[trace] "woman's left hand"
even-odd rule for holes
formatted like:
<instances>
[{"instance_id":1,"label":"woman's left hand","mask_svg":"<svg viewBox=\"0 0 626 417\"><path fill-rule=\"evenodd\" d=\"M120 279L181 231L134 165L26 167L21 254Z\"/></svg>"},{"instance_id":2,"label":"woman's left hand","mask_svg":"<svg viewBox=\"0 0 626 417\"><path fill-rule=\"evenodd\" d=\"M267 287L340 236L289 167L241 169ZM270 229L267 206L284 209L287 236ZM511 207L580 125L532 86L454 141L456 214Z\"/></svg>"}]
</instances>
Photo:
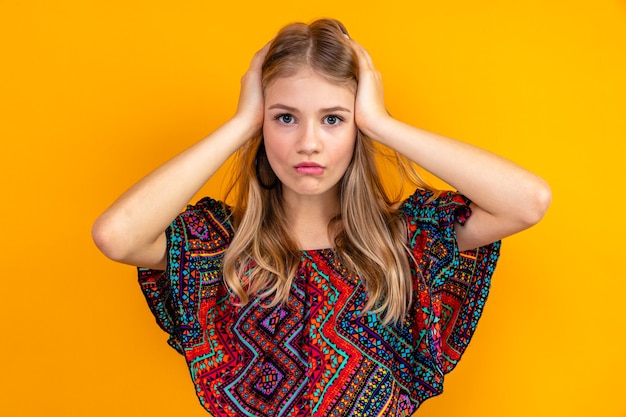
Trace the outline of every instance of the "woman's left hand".
<instances>
[{"instance_id":1,"label":"woman's left hand","mask_svg":"<svg viewBox=\"0 0 626 417\"><path fill-rule=\"evenodd\" d=\"M374 131L375 127L379 125L385 118L391 118L384 105L384 92L381 74L375 67L369 54L358 42L350 39L350 42L356 54L359 71L359 77L356 95L355 110L355 121L358 127L363 133L372 138L378 140Z\"/></svg>"},{"instance_id":2,"label":"woman's left hand","mask_svg":"<svg viewBox=\"0 0 626 417\"><path fill-rule=\"evenodd\" d=\"M355 41L350 40L357 57L359 68L359 80L357 88L355 107L355 120L359 129L370 138L391 148L449 184L472 200L473 215L463 226L455 225L457 242L461 250L472 249L498 240L531 226L540 220L549 206L551 198L550 188L543 179L507 160L477 147L417 128L391 117L384 106L382 78L365 49Z\"/></svg>"}]
</instances>

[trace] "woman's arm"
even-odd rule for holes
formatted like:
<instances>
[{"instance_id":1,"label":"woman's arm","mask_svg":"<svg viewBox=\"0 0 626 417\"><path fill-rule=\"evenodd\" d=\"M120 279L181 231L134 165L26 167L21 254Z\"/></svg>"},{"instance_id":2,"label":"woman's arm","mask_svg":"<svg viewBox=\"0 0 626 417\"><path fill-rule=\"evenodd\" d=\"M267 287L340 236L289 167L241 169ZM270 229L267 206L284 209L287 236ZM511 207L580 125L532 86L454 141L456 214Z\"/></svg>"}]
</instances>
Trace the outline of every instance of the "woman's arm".
<instances>
[{"instance_id":1,"label":"woman's arm","mask_svg":"<svg viewBox=\"0 0 626 417\"><path fill-rule=\"evenodd\" d=\"M231 155L249 139L260 131L263 121L263 100L261 84L261 66L268 49L269 44L254 55L249 69L243 77L238 107L235 116L207 137L164 164L138 182L118 198L94 223L92 233L96 245L108 257L119 262L158 269L164 269L166 265L166 240L164 231L193 196L227 159Z\"/></svg>"},{"instance_id":2,"label":"woman's arm","mask_svg":"<svg viewBox=\"0 0 626 417\"><path fill-rule=\"evenodd\" d=\"M368 53L357 43L352 40L359 62L359 79L355 114L357 126L364 134L396 150L452 186L472 200L473 214L465 225L456 227L458 245L462 251L487 244L525 229L537 223L544 215L551 201L551 191L546 182L536 175L503 158L474 146L419 129L392 118L385 109L381 76L373 65Z\"/></svg>"}]
</instances>

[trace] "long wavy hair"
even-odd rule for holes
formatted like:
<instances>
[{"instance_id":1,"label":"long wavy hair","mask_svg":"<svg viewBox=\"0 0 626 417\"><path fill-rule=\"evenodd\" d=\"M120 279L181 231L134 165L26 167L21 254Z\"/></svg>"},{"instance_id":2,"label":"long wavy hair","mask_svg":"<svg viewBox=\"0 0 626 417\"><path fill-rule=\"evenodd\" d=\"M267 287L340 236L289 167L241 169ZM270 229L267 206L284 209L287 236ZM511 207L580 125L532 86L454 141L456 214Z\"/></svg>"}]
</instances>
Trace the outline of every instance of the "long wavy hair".
<instances>
[{"instance_id":1,"label":"long wavy hair","mask_svg":"<svg viewBox=\"0 0 626 417\"><path fill-rule=\"evenodd\" d=\"M329 236L334 236L334 250L336 258L348 269L360 277L368 293L368 300L364 310L381 314L384 324L401 322L412 300L413 288L406 239L406 221L398 206L403 192L398 189L393 198L380 179L378 163L385 159L399 170L402 184L409 180L414 186L429 188L416 172L409 161L390 149L383 149L359 131L357 135L353 158L340 183L340 212L328 225ZM286 302L298 266L301 260L301 252L291 235L282 204L282 187L267 160L261 134L246 143L238 152L233 178L227 196L234 195L231 220L235 233L223 261L225 282L241 304L247 303L250 297L273 297L271 305ZM282 28L272 42L262 68L262 81L264 90L273 80L292 75L304 68L311 69L331 82L346 86L356 91L358 83L358 68L356 56L348 41L346 28L337 20L321 19L308 24L294 23Z\"/></svg>"}]
</instances>

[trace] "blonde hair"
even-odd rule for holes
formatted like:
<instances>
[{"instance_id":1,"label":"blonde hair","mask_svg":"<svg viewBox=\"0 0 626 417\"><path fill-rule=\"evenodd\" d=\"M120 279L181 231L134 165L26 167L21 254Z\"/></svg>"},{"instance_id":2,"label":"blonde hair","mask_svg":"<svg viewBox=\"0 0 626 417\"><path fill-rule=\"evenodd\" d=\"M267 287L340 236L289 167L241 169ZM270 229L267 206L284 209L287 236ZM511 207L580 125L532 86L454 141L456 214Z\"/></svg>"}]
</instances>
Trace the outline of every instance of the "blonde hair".
<instances>
[{"instance_id":1,"label":"blonde hair","mask_svg":"<svg viewBox=\"0 0 626 417\"><path fill-rule=\"evenodd\" d=\"M340 200L341 212L328 225L329 235L334 237L334 252L339 261L363 281L368 293L368 301L364 310L382 314L384 324L401 322L412 300L413 287L406 240L406 220L397 206L402 194L401 189L393 199L382 183L377 162L380 150L371 139L358 131L353 158L340 184ZM235 234L223 261L225 282L241 303L247 303L250 296L266 297L273 296L272 306L287 301L296 270L301 260L301 252L290 234L281 198L281 187L266 158L262 134L246 143L238 153L238 165L228 194L235 193L232 211L232 222ZM296 23L284 27L273 40L263 66L262 79L264 88L277 78L291 75L303 68L309 68L330 81L356 89L358 82L358 68L355 54L347 39L347 30L337 20L321 19L308 24ZM399 170L403 181L409 180L416 186L428 188L417 174L408 160L389 149L386 155Z\"/></svg>"}]
</instances>

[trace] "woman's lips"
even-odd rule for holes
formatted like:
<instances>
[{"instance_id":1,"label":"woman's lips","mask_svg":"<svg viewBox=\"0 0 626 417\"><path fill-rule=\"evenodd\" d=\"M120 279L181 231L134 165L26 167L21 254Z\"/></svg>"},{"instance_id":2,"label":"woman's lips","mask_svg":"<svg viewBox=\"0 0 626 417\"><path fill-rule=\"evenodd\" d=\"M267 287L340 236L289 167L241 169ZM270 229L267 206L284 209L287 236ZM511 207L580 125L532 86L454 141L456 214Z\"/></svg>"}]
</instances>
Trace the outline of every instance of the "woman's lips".
<instances>
[{"instance_id":1,"label":"woman's lips","mask_svg":"<svg viewBox=\"0 0 626 417\"><path fill-rule=\"evenodd\" d=\"M295 169L298 174L307 175L320 175L324 173L324 168L320 165L316 163L310 162L303 162L296 165Z\"/></svg>"}]
</instances>

